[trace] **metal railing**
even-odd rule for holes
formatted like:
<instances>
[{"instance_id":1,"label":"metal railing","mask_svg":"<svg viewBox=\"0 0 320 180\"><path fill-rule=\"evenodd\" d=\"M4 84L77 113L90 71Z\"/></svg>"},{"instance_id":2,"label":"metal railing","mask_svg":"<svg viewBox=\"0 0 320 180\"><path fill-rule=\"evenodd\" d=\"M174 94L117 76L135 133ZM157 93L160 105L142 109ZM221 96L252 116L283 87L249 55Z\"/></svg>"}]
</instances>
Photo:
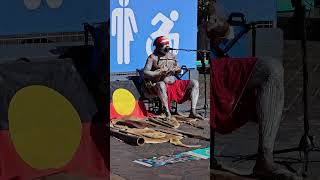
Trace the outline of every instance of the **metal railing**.
<instances>
[{"instance_id":1,"label":"metal railing","mask_svg":"<svg viewBox=\"0 0 320 180\"><path fill-rule=\"evenodd\" d=\"M58 33L43 33L23 34L4 36L0 36L0 45L3 46L9 45L28 44L35 44L42 43L40 44L46 43L69 42L84 42L85 38L84 36L84 32L62 32ZM89 41L92 42L92 38L93 37L89 36Z\"/></svg>"}]
</instances>

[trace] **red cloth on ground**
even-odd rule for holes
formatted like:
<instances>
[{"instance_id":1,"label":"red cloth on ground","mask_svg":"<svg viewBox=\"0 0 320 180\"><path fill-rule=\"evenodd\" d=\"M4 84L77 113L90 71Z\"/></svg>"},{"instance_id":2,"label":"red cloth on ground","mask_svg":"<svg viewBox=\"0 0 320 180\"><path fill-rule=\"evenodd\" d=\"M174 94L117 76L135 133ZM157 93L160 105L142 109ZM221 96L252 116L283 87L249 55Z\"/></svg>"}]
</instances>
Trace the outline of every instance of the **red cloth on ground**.
<instances>
[{"instance_id":1,"label":"red cloth on ground","mask_svg":"<svg viewBox=\"0 0 320 180\"><path fill-rule=\"evenodd\" d=\"M170 110L171 105L171 101L174 101L180 104L190 99L190 92L187 92L187 88L190 81L191 80L176 80L175 83L171 84L166 84L168 99L168 106Z\"/></svg>"},{"instance_id":2,"label":"red cloth on ground","mask_svg":"<svg viewBox=\"0 0 320 180\"><path fill-rule=\"evenodd\" d=\"M210 101L210 122L211 128L214 128L217 132L221 134L225 134L230 133L243 125L249 120L245 118L244 114L251 111L255 108L254 100L255 100L253 92L244 92L247 83L252 73L256 63L258 59L254 58L222 58L220 59L212 60L210 69L211 73L211 90Z\"/></svg>"}]
</instances>

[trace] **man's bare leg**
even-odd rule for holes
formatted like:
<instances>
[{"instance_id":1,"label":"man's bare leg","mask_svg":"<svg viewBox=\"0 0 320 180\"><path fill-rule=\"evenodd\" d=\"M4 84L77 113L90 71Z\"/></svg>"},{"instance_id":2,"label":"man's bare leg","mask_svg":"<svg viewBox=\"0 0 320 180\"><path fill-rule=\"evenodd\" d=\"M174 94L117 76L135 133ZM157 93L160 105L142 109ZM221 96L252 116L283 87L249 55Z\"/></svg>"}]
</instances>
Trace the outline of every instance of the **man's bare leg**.
<instances>
[{"instance_id":1,"label":"man's bare leg","mask_svg":"<svg viewBox=\"0 0 320 180\"><path fill-rule=\"evenodd\" d=\"M266 58L260 58L257 64L250 80L248 84L248 88L257 88L257 103L256 105L258 118L259 128L259 134L258 155L255 166L253 170L255 175L259 176L270 176L277 177L280 179L291 179L289 180L299 179L294 174L284 169L281 169L275 165L273 158L274 145L277 134L282 117L282 113L284 102L283 68L282 64L280 64L277 60Z\"/></svg>"},{"instance_id":2,"label":"man's bare leg","mask_svg":"<svg viewBox=\"0 0 320 180\"><path fill-rule=\"evenodd\" d=\"M158 95L162 103L162 104L165 108L165 113L167 118L171 118L171 114L168 106L168 99L166 86L165 82L161 81L157 83Z\"/></svg>"},{"instance_id":3,"label":"man's bare leg","mask_svg":"<svg viewBox=\"0 0 320 180\"><path fill-rule=\"evenodd\" d=\"M189 85L188 83L188 88L186 89L191 90L191 96L190 94L191 102L191 106L190 113L189 117L194 118L196 118L203 119L203 118L200 114L196 113L196 106L198 101L199 93L199 84L197 80L192 80L194 79L190 80Z\"/></svg>"}]
</instances>

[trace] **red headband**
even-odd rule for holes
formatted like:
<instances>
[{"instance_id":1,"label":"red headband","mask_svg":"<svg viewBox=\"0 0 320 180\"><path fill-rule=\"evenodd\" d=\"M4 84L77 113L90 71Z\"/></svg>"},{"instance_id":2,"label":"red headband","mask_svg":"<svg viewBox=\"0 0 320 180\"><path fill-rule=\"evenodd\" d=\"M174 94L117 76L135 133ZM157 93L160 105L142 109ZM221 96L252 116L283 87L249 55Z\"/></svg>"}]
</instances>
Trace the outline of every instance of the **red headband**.
<instances>
[{"instance_id":1,"label":"red headband","mask_svg":"<svg viewBox=\"0 0 320 180\"><path fill-rule=\"evenodd\" d=\"M169 39L168 38L164 36L161 36L157 38L156 39L154 43L155 46L161 45L165 45L169 44Z\"/></svg>"}]
</instances>

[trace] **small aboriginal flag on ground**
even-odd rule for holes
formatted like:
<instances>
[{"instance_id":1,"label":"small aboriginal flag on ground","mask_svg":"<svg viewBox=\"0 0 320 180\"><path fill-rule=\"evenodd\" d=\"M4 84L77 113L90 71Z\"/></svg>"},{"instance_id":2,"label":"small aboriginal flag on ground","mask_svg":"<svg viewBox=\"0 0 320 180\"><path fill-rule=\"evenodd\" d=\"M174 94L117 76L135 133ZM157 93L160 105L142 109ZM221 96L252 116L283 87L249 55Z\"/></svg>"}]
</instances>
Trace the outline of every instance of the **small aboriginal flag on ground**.
<instances>
[{"instance_id":1,"label":"small aboriginal flag on ground","mask_svg":"<svg viewBox=\"0 0 320 180\"><path fill-rule=\"evenodd\" d=\"M116 81L110 82L110 119L114 119L119 118L126 116L131 116L141 118L147 117L148 113L143 102L141 101L140 100L140 95L134 84L131 80L126 80L128 81Z\"/></svg>"}]
</instances>

